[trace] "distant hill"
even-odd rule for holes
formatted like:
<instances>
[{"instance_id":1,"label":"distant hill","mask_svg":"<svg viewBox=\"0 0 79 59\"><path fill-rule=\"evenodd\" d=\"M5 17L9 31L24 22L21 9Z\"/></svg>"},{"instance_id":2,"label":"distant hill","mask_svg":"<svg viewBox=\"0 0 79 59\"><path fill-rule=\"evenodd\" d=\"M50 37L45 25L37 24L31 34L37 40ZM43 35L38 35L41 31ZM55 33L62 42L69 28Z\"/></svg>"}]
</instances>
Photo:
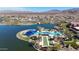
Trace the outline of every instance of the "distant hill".
<instances>
[{"instance_id":1,"label":"distant hill","mask_svg":"<svg viewBox=\"0 0 79 59\"><path fill-rule=\"evenodd\" d=\"M61 12L66 13L77 14L79 13L79 8L74 8L72 9L64 10Z\"/></svg>"},{"instance_id":2,"label":"distant hill","mask_svg":"<svg viewBox=\"0 0 79 59\"><path fill-rule=\"evenodd\" d=\"M72 8L74 9L62 10L63 11L59 10L50 10L43 12L39 12L27 11L21 11L17 10L19 11L9 10L0 10L0 14L29 14L27 13L34 14L55 14L59 13L57 14L62 13L69 13L74 14L79 13L79 8Z\"/></svg>"},{"instance_id":3,"label":"distant hill","mask_svg":"<svg viewBox=\"0 0 79 59\"><path fill-rule=\"evenodd\" d=\"M60 13L62 11L58 10L49 10L45 12L42 13Z\"/></svg>"}]
</instances>

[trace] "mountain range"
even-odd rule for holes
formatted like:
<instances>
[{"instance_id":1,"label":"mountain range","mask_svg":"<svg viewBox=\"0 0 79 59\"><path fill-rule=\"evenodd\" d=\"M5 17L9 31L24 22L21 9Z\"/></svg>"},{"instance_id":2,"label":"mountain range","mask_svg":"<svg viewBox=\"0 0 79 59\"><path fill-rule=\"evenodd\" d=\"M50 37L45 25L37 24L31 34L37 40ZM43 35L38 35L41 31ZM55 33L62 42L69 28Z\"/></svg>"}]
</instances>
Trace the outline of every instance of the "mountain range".
<instances>
[{"instance_id":1,"label":"mountain range","mask_svg":"<svg viewBox=\"0 0 79 59\"><path fill-rule=\"evenodd\" d=\"M0 10L1 15L3 13L23 13L21 14L25 13L23 14L28 13L79 13L79 8L72 8L74 9L62 10L63 11L59 10L50 10L43 12L39 12L27 11L21 11L17 10L19 11L11 10Z\"/></svg>"}]
</instances>

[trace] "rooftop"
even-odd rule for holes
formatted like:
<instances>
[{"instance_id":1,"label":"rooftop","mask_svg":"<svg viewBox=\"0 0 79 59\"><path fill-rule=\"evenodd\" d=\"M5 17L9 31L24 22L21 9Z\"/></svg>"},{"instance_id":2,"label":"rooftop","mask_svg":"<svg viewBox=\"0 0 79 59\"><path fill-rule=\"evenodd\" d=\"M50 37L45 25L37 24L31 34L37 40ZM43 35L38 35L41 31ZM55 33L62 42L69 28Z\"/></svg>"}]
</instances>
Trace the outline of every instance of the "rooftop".
<instances>
[{"instance_id":1,"label":"rooftop","mask_svg":"<svg viewBox=\"0 0 79 59\"><path fill-rule=\"evenodd\" d=\"M79 24L79 21L72 21L71 24Z\"/></svg>"}]
</instances>

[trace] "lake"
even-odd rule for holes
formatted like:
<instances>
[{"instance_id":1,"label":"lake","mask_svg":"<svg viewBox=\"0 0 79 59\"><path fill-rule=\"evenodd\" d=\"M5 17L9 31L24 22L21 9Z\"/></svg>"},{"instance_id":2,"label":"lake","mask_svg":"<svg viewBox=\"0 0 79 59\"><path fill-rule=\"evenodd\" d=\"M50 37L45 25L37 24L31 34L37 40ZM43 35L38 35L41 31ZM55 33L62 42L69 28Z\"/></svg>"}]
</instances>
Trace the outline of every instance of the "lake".
<instances>
[{"instance_id":1,"label":"lake","mask_svg":"<svg viewBox=\"0 0 79 59\"><path fill-rule=\"evenodd\" d=\"M54 28L54 24L37 24L33 25L15 25L17 26L13 25L15 26L7 25L0 25L0 51L36 51L33 47L28 44L28 42L23 41L19 40L16 36L16 34L20 31L28 29L35 29L39 26L51 29L52 28Z\"/></svg>"}]
</instances>

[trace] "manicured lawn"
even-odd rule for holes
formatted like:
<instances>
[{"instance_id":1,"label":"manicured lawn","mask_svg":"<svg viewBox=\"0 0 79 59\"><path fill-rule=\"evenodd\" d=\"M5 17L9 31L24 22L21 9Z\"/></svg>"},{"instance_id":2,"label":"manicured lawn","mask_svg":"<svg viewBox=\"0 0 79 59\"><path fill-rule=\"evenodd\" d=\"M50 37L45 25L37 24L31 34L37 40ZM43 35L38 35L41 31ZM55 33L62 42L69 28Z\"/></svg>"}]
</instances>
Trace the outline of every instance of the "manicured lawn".
<instances>
[{"instance_id":1,"label":"manicured lawn","mask_svg":"<svg viewBox=\"0 0 79 59\"><path fill-rule=\"evenodd\" d=\"M42 37L43 43L44 48L46 45L46 47L50 45L49 44L48 37L46 36L44 36Z\"/></svg>"}]
</instances>

